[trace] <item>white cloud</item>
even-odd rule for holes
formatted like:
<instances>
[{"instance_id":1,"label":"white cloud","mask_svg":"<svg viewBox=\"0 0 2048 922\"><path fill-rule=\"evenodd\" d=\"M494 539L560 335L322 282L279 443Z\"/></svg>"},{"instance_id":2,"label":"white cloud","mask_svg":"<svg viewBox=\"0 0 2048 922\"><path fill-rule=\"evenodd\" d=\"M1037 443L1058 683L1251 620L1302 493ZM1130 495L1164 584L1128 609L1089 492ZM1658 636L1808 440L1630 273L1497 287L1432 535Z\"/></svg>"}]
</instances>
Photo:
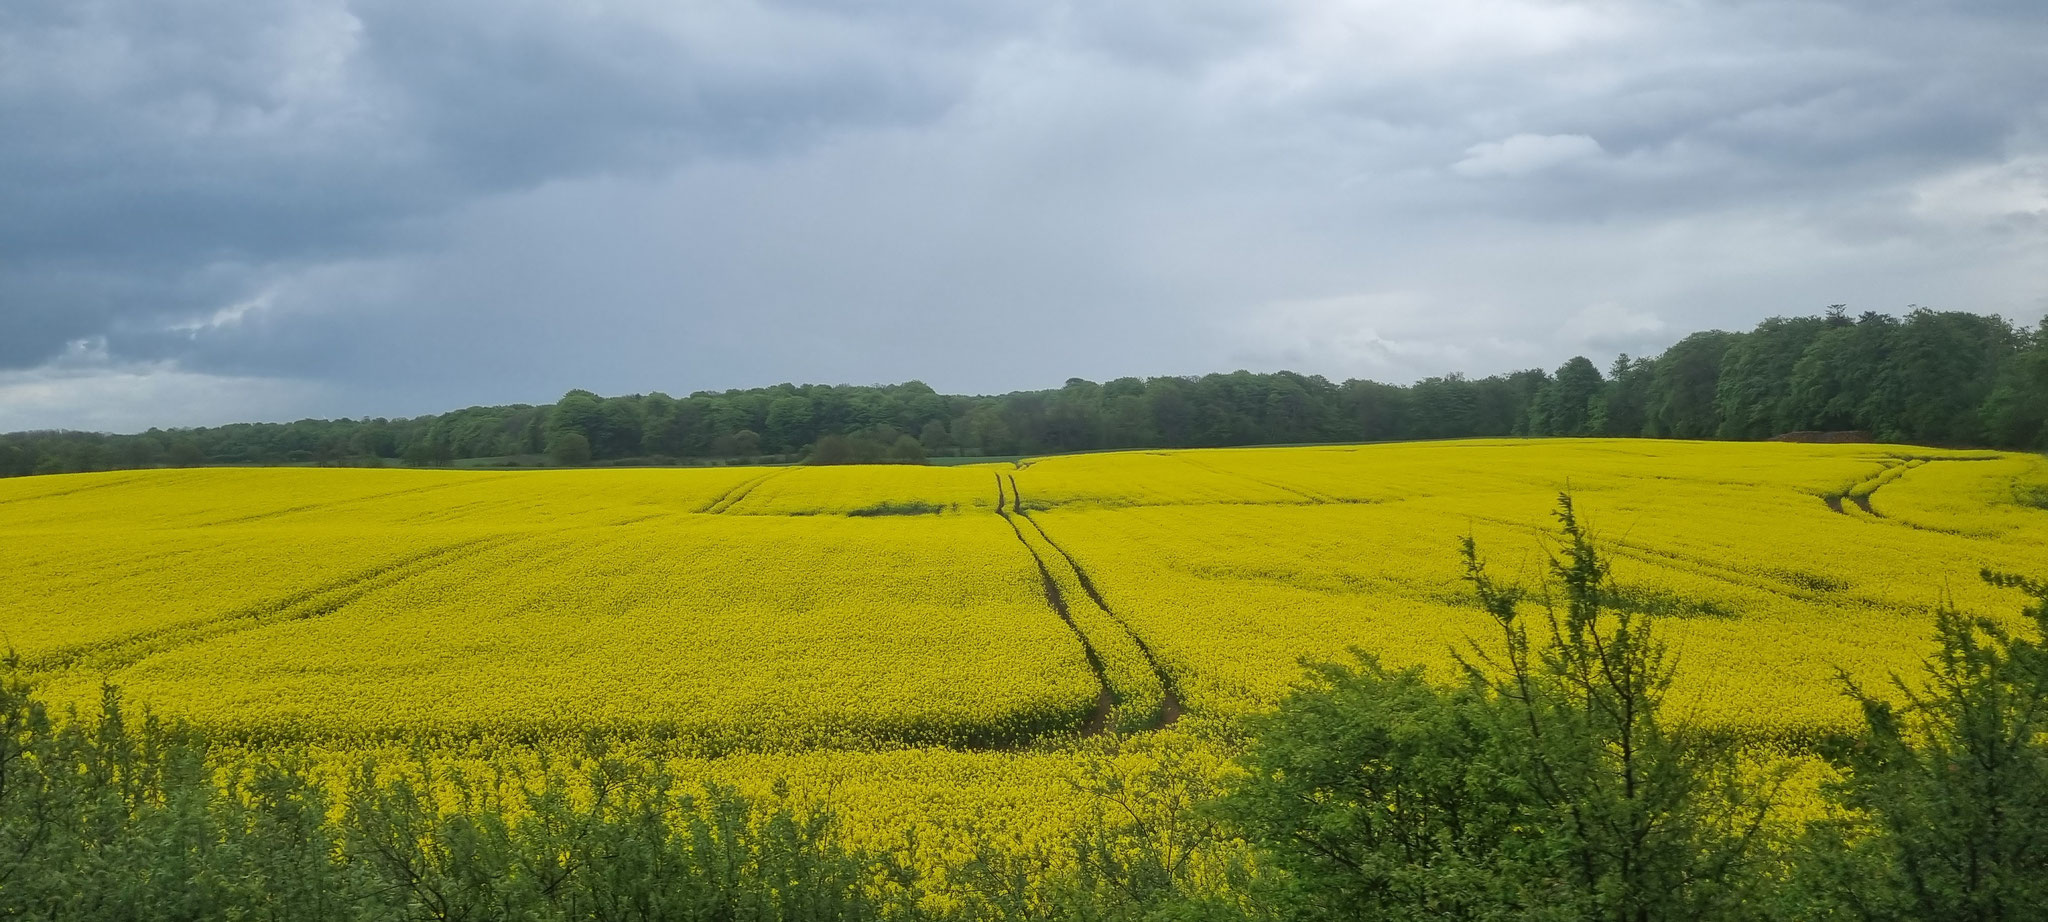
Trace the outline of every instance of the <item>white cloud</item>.
<instances>
[{"instance_id":1,"label":"white cloud","mask_svg":"<svg viewBox=\"0 0 2048 922\"><path fill-rule=\"evenodd\" d=\"M2048 230L2048 154L2013 158L1997 164L1971 167L1932 178L1921 183L1913 190L1913 211L1919 216L1936 221L1979 225L2029 222Z\"/></svg>"},{"instance_id":2,"label":"white cloud","mask_svg":"<svg viewBox=\"0 0 2048 922\"><path fill-rule=\"evenodd\" d=\"M1629 347L1647 340L1657 339L1668 331L1668 324L1652 312L1631 308L1615 301L1603 301L1588 305L1575 312L1561 324L1559 330L1562 340L1602 352Z\"/></svg>"},{"instance_id":3,"label":"white cloud","mask_svg":"<svg viewBox=\"0 0 2048 922\"><path fill-rule=\"evenodd\" d=\"M1236 344L1232 360L1262 369L1285 368L1340 377L1363 377L1400 382L1469 369L1476 359L1492 360L1502 344L1484 337L1450 338L1434 335L1432 318L1444 310L1425 291L1396 290L1271 302L1232 317L1218 332Z\"/></svg>"},{"instance_id":4,"label":"white cloud","mask_svg":"<svg viewBox=\"0 0 2048 922\"><path fill-rule=\"evenodd\" d=\"M1516 176L1534 173L1563 165L1600 158L1606 153L1597 139L1581 134L1544 135L1520 133L1501 140L1472 145L1465 152L1465 157L1451 166L1453 171L1468 177Z\"/></svg>"},{"instance_id":5,"label":"white cloud","mask_svg":"<svg viewBox=\"0 0 2048 922\"><path fill-rule=\"evenodd\" d=\"M201 333L240 325L252 315L270 310L276 303L279 292L275 286L262 289L254 295L216 309L205 317L176 322L167 325L166 330L195 337Z\"/></svg>"},{"instance_id":6,"label":"white cloud","mask_svg":"<svg viewBox=\"0 0 2048 922\"><path fill-rule=\"evenodd\" d=\"M173 362L120 362L109 358L104 340L95 338L73 341L59 357L40 367L20 370L0 370L0 432L45 429L133 432L155 427L214 425L232 422L296 418L325 391L311 382L286 379L213 375L182 370Z\"/></svg>"}]
</instances>

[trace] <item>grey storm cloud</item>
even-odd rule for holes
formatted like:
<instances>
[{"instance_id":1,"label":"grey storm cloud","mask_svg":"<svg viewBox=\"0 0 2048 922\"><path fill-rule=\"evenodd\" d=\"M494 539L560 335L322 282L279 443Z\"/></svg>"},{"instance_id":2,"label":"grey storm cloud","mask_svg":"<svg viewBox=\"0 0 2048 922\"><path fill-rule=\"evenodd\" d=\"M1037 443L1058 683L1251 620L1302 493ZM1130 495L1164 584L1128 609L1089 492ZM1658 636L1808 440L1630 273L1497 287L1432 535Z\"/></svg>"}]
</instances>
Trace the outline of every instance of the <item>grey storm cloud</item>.
<instances>
[{"instance_id":1,"label":"grey storm cloud","mask_svg":"<svg viewBox=\"0 0 2048 922\"><path fill-rule=\"evenodd\" d=\"M0 11L0 118L14 128L0 138L0 249L8 256L0 290L0 363L34 363L73 340L207 311L251 294L245 268L308 266L417 246L418 223L482 196L595 173L659 171L690 158L763 156L842 126L927 117L946 104L946 80L928 71L942 54L899 59L885 29L737 6L680 17L652 6L608 16L565 5L282 2L82 3L32 1Z\"/></svg>"},{"instance_id":2,"label":"grey storm cloud","mask_svg":"<svg viewBox=\"0 0 2048 922\"><path fill-rule=\"evenodd\" d=\"M1243 366L1394 379L1556 364L1574 352L1654 351L1686 332L1846 301L1877 310L1921 303L2036 319L2048 300L2048 20L2033 3L1399 0L1079 4L526 2L18 0L0 12L0 426L122 427L320 414L417 413L470 403L545 400L572 386L614 392L916 377L955 391L1047 386L1074 375L1194 373Z\"/></svg>"}]
</instances>

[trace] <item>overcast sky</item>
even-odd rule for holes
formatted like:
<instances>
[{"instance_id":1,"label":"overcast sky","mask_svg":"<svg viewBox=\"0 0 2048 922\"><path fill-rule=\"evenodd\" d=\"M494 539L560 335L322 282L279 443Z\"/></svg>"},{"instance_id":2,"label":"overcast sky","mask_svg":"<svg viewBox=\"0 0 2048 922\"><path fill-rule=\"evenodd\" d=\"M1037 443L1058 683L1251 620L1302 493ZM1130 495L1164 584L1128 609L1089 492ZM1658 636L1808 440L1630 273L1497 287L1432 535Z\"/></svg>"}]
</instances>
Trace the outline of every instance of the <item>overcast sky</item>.
<instances>
[{"instance_id":1,"label":"overcast sky","mask_svg":"<svg viewBox=\"0 0 2048 922\"><path fill-rule=\"evenodd\" d=\"M921 379L944 392L986 393L1111 377L1275 369L1399 381L1458 370L1478 374L1660 350L1686 333L1849 302L1853 310L1964 309L2035 323L2048 308L2048 13L2038 0L1829 0L1818 2L1460 0L732 2L728 0L9 0L0 6L0 427L117 429L313 416L411 415L482 403L546 402L575 386L610 393Z\"/></svg>"}]
</instances>

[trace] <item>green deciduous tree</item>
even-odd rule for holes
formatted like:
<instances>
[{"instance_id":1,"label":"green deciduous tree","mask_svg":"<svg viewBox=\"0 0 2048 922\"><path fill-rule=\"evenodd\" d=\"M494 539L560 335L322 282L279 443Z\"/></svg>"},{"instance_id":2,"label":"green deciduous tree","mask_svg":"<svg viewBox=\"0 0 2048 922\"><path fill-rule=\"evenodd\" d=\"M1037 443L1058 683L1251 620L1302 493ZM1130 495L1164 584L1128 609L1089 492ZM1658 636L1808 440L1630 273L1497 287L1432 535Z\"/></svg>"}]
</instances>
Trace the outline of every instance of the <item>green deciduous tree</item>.
<instances>
[{"instance_id":1,"label":"green deciduous tree","mask_svg":"<svg viewBox=\"0 0 2048 922\"><path fill-rule=\"evenodd\" d=\"M1738 334L1713 331L1693 334L1681 340L1657 358L1646 401L1646 434L1658 437L1698 439L1713 437L1721 427L1721 412L1718 397L1720 371L1727 351L1739 338Z\"/></svg>"},{"instance_id":2,"label":"green deciduous tree","mask_svg":"<svg viewBox=\"0 0 2048 922\"><path fill-rule=\"evenodd\" d=\"M813 401L803 396L791 395L773 400L768 407L765 420L765 442L779 450L796 448L811 442L815 436Z\"/></svg>"},{"instance_id":3,"label":"green deciduous tree","mask_svg":"<svg viewBox=\"0 0 2048 922\"><path fill-rule=\"evenodd\" d=\"M1613 365L1607 379L1585 358L1572 359L1553 375L1535 368L1478 378L1452 373L1405 385L1356 380L1341 382L1287 372L1117 379L1100 385L1076 377L1060 388L976 397L940 395L920 381L881 386L779 385L672 397L658 393L602 398L586 390L569 391L552 406L475 407L411 419L311 420L112 435L64 431L0 434L0 476L191 464L356 463L399 456L418 464L534 454L561 432L581 433L597 460L790 457L823 436L891 432L917 436L929 454L1007 455L1115 448L1194 447L1323 441L1368 441L1552 434L1761 439L1801 429L1864 429L1886 439L1937 444L2048 448L2048 349L2041 334L2017 331L1999 317L1915 309L1902 320L1870 312L1853 319L1837 304L1821 317L1771 318L1747 333L1710 332L1690 335L1653 359L1635 358Z\"/></svg>"},{"instance_id":4,"label":"green deciduous tree","mask_svg":"<svg viewBox=\"0 0 2048 922\"><path fill-rule=\"evenodd\" d=\"M572 466L586 464L592 460L593 453L589 443L582 433L573 431L563 431L555 434L550 441L547 448L548 455L554 463L565 466Z\"/></svg>"},{"instance_id":5,"label":"green deciduous tree","mask_svg":"<svg viewBox=\"0 0 2048 922\"><path fill-rule=\"evenodd\" d=\"M1991 441L1997 444L2025 448L2048 448L2048 320L2044 320L2038 328L2021 335L2013 356L2000 367L1997 378L1982 411L1984 425Z\"/></svg>"},{"instance_id":6,"label":"green deciduous tree","mask_svg":"<svg viewBox=\"0 0 2048 922\"><path fill-rule=\"evenodd\" d=\"M1530 435L1581 436L1595 434L1593 424L1598 402L1604 395L1604 381L1599 371L1588 358L1578 356L1567 361L1537 393L1530 415Z\"/></svg>"},{"instance_id":7,"label":"green deciduous tree","mask_svg":"<svg viewBox=\"0 0 2048 922\"><path fill-rule=\"evenodd\" d=\"M2002 318L1958 312L1915 309L1900 325L1900 335L1892 352L1898 389L1896 434L1913 440L1938 444L1980 444L1985 438L1983 407L1999 381L1999 370L2023 340Z\"/></svg>"},{"instance_id":8,"label":"green deciduous tree","mask_svg":"<svg viewBox=\"0 0 2048 922\"><path fill-rule=\"evenodd\" d=\"M1724 355L1717 384L1717 404L1721 421L1717 434L1727 438L1764 438L1804 427L1791 400L1792 373L1810 345L1829 325L1819 317L1773 318L1763 321L1756 329L1734 340Z\"/></svg>"}]
</instances>

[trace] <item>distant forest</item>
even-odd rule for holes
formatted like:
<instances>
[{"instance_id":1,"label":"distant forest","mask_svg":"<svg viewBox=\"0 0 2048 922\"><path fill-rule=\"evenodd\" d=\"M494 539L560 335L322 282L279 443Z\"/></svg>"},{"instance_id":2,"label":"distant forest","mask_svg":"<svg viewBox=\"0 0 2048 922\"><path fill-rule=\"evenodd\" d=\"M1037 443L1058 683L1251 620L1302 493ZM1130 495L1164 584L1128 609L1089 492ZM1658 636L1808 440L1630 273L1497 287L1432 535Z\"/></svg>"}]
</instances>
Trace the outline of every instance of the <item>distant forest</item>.
<instances>
[{"instance_id":1,"label":"distant forest","mask_svg":"<svg viewBox=\"0 0 2048 922\"><path fill-rule=\"evenodd\" d=\"M1915 309L1902 318L1872 312L1853 317L1836 305L1822 315L1768 319L1749 332L1695 332L1656 357L1618 356L1603 369L1582 355L1551 371L1532 369L1477 379L1455 374L1399 385L1277 372L1067 382L1062 388L987 396L943 396L919 381L887 386L784 385L673 397L660 393L611 397L573 390L552 405L478 407L407 419L364 418L158 430L128 436L53 430L0 435L0 475L228 464L464 465L922 462L935 457L997 457L1106 449L1428 439L1479 436L1624 436L1761 440L1794 431L1863 431L1880 440L1933 445L2048 448L2048 326L2024 330L1997 316Z\"/></svg>"}]
</instances>

